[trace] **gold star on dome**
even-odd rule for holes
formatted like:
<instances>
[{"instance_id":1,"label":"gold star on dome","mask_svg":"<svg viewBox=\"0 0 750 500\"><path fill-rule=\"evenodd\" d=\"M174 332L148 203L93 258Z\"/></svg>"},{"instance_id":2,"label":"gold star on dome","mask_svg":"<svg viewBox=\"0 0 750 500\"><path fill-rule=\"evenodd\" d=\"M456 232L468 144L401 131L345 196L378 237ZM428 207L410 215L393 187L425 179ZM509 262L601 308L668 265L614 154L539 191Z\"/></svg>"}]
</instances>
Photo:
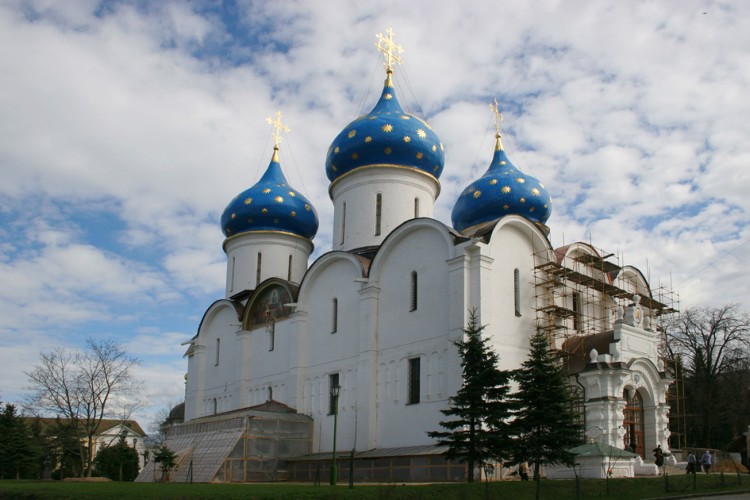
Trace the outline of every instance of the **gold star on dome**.
<instances>
[{"instance_id":1,"label":"gold star on dome","mask_svg":"<svg viewBox=\"0 0 750 500\"><path fill-rule=\"evenodd\" d=\"M481 195L481 191L478 190L474 192L473 195L474 198L479 198Z\"/></svg>"},{"instance_id":2,"label":"gold star on dome","mask_svg":"<svg viewBox=\"0 0 750 500\"><path fill-rule=\"evenodd\" d=\"M249 197L245 199L244 202L245 205L250 205L252 203L253 199L250 197Z\"/></svg>"},{"instance_id":3,"label":"gold star on dome","mask_svg":"<svg viewBox=\"0 0 750 500\"><path fill-rule=\"evenodd\" d=\"M386 147L384 150L384 152L386 155L390 155L392 153L392 149L390 147Z\"/></svg>"},{"instance_id":4,"label":"gold star on dome","mask_svg":"<svg viewBox=\"0 0 750 500\"><path fill-rule=\"evenodd\" d=\"M358 153L354 152L351 156L353 160L357 160L359 157Z\"/></svg>"},{"instance_id":5,"label":"gold star on dome","mask_svg":"<svg viewBox=\"0 0 750 500\"><path fill-rule=\"evenodd\" d=\"M388 93L387 92L384 96L384 99L387 100L391 100L393 98L392 94Z\"/></svg>"},{"instance_id":6,"label":"gold star on dome","mask_svg":"<svg viewBox=\"0 0 750 500\"><path fill-rule=\"evenodd\" d=\"M535 207L531 206L529 211L532 212L536 211L535 210Z\"/></svg>"},{"instance_id":7,"label":"gold star on dome","mask_svg":"<svg viewBox=\"0 0 750 500\"><path fill-rule=\"evenodd\" d=\"M423 157L423 153L419 152L416 154L416 158L419 160L421 160Z\"/></svg>"},{"instance_id":8,"label":"gold star on dome","mask_svg":"<svg viewBox=\"0 0 750 500\"><path fill-rule=\"evenodd\" d=\"M506 163L506 161L502 160L498 163L501 165L505 165Z\"/></svg>"},{"instance_id":9,"label":"gold star on dome","mask_svg":"<svg viewBox=\"0 0 750 500\"><path fill-rule=\"evenodd\" d=\"M311 211L311 208L309 204L305 204L304 206L306 211Z\"/></svg>"},{"instance_id":10,"label":"gold star on dome","mask_svg":"<svg viewBox=\"0 0 750 500\"><path fill-rule=\"evenodd\" d=\"M525 203L526 201L526 199L522 197L519 201L522 203Z\"/></svg>"},{"instance_id":11,"label":"gold star on dome","mask_svg":"<svg viewBox=\"0 0 750 500\"><path fill-rule=\"evenodd\" d=\"M440 143L440 147L441 151L444 151L444 147L442 143Z\"/></svg>"},{"instance_id":12,"label":"gold star on dome","mask_svg":"<svg viewBox=\"0 0 750 500\"><path fill-rule=\"evenodd\" d=\"M510 209L509 208L509 205L505 204L504 206L503 204L503 209L506 210Z\"/></svg>"},{"instance_id":13,"label":"gold star on dome","mask_svg":"<svg viewBox=\"0 0 750 500\"><path fill-rule=\"evenodd\" d=\"M433 152L436 152L437 150L437 146L435 145L434 144L431 148Z\"/></svg>"},{"instance_id":14,"label":"gold star on dome","mask_svg":"<svg viewBox=\"0 0 750 500\"><path fill-rule=\"evenodd\" d=\"M409 143L411 140L410 136L405 136L404 135L403 140L405 143Z\"/></svg>"},{"instance_id":15,"label":"gold star on dome","mask_svg":"<svg viewBox=\"0 0 750 500\"><path fill-rule=\"evenodd\" d=\"M231 219L235 219L236 217L236 213L232 213L231 215Z\"/></svg>"},{"instance_id":16,"label":"gold star on dome","mask_svg":"<svg viewBox=\"0 0 750 500\"><path fill-rule=\"evenodd\" d=\"M332 164L331 169L333 170L331 171L337 172L338 170L336 166Z\"/></svg>"},{"instance_id":17,"label":"gold star on dome","mask_svg":"<svg viewBox=\"0 0 750 500\"><path fill-rule=\"evenodd\" d=\"M531 191L533 195L539 196L540 192L537 188L533 188Z\"/></svg>"},{"instance_id":18,"label":"gold star on dome","mask_svg":"<svg viewBox=\"0 0 750 500\"><path fill-rule=\"evenodd\" d=\"M372 137L370 136L366 136L364 140L365 143L369 143L372 142Z\"/></svg>"},{"instance_id":19,"label":"gold star on dome","mask_svg":"<svg viewBox=\"0 0 750 500\"><path fill-rule=\"evenodd\" d=\"M350 131L349 131L348 135L347 135L349 139L350 139L356 136L357 132L356 130L352 130Z\"/></svg>"},{"instance_id":20,"label":"gold star on dome","mask_svg":"<svg viewBox=\"0 0 750 500\"><path fill-rule=\"evenodd\" d=\"M501 188L501 192L506 194L511 192L511 190L510 186L504 186Z\"/></svg>"},{"instance_id":21,"label":"gold star on dome","mask_svg":"<svg viewBox=\"0 0 750 500\"><path fill-rule=\"evenodd\" d=\"M489 181L489 185L496 185L498 183L497 179L492 179Z\"/></svg>"},{"instance_id":22,"label":"gold star on dome","mask_svg":"<svg viewBox=\"0 0 750 500\"><path fill-rule=\"evenodd\" d=\"M296 193L293 191L289 191L288 194L292 197L296 197Z\"/></svg>"},{"instance_id":23,"label":"gold star on dome","mask_svg":"<svg viewBox=\"0 0 750 500\"><path fill-rule=\"evenodd\" d=\"M388 133L392 131L393 130L393 126L390 124L386 124L382 126L381 129L383 132Z\"/></svg>"},{"instance_id":24,"label":"gold star on dome","mask_svg":"<svg viewBox=\"0 0 750 500\"><path fill-rule=\"evenodd\" d=\"M427 136L426 132L422 129L421 128L417 130L417 135L421 138L426 138Z\"/></svg>"},{"instance_id":25,"label":"gold star on dome","mask_svg":"<svg viewBox=\"0 0 750 500\"><path fill-rule=\"evenodd\" d=\"M520 177L516 179L516 182L521 183L525 183L525 179L521 177Z\"/></svg>"},{"instance_id":26,"label":"gold star on dome","mask_svg":"<svg viewBox=\"0 0 750 500\"><path fill-rule=\"evenodd\" d=\"M268 210L267 208L263 208L261 211L261 213L265 214L269 211Z\"/></svg>"},{"instance_id":27,"label":"gold star on dome","mask_svg":"<svg viewBox=\"0 0 750 500\"><path fill-rule=\"evenodd\" d=\"M296 216L296 212L295 211L291 211L290 213L291 217L295 217Z\"/></svg>"},{"instance_id":28,"label":"gold star on dome","mask_svg":"<svg viewBox=\"0 0 750 500\"><path fill-rule=\"evenodd\" d=\"M267 194L271 192L271 189L270 188L266 188L261 191L265 194Z\"/></svg>"},{"instance_id":29,"label":"gold star on dome","mask_svg":"<svg viewBox=\"0 0 750 500\"><path fill-rule=\"evenodd\" d=\"M399 117L403 120L408 120L411 118L407 115L402 115Z\"/></svg>"},{"instance_id":30,"label":"gold star on dome","mask_svg":"<svg viewBox=\"0 0 750 500\"><path fill-rule=\"evenodd\" d=\"M439 169L439 165L435 165L433 168L433 170L436 174L437 173Z\"/></svg>"},{"instance_id":31,"label":"gold star on dome","mask_svg":"<svg viewBox=\"0 0 750 500\"><path fill-rule=\"evenodd\" d=\"M334 154L338 154L340 152L340 148L337 146L334 150Z\"/></svg>"},{"instance_id":32,"label":"gold star on dome","mask_svg":"<svg viewBox=\"0 0 750 500\"><path fill-rule=\"evenodd\" d=\"M368 120L376 120L377 118L377 116L373 115L371 116L370 117L369 115Z\"/></svg>"},{"instance_id":33,"label":"gold star on dome","mask_svg":"<svg viewBox=\"0 0 750 500\"><path fill-rule=\"evenodd\" d=\"M275 202L278 203L283 203L284 200L283 197L279 196L276 196L274 199Z\"/></svg>"}]
</instances>

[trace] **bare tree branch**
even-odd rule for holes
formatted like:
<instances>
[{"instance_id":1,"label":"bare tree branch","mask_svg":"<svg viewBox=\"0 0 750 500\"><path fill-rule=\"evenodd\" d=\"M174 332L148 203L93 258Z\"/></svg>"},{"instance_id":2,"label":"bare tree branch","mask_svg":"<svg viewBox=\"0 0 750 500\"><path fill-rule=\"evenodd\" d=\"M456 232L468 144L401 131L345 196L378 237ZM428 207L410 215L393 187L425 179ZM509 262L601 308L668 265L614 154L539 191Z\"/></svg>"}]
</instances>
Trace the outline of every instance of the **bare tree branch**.
<instances>
[{"instance_id":1,"label":"bare tree branch","mask_svg":"<svg viewBox=\"0 0 750 500\"><path fill-rule=\"evenodd\" d=\"M70 351L63 348L58 348L46 353L40 353L40 363L26 374L31 384L32 393L24 407L36 414L61 417L69 422L80 444L82 475L91 476L94 456L94 438L103 419L124 411L128 416L140 403L131 399L136 395L141 384L132 377L132 368L140 362L129 355L121 345L111 340L88 339L86 349L82 351Z\"/></svg>"}]
</instances>

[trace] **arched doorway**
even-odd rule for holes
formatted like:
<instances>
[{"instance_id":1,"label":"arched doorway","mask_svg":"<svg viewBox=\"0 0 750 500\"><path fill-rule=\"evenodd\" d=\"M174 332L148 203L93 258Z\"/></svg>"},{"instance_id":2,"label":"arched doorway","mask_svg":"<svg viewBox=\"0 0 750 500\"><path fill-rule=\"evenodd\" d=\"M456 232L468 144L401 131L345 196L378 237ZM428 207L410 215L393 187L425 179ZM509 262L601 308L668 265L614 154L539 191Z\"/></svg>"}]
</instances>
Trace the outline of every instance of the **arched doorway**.
<instances>
[{"instance_id":1,"label":"arched doorway","mask_svg":"<svg viewBox=\"0 0 750 500\"><path fill-rule=\"evenodd\" d=\"M624 441L623 445L627 450L628 447L645 459L644 434L644 411L642 398L637 390L632 390L632 398L628 398L628 389L624 391L623 397L626 401L626 405L623 411L624 415L624 419L623 426L625 430Z\"/></svg>"}]
</instances>

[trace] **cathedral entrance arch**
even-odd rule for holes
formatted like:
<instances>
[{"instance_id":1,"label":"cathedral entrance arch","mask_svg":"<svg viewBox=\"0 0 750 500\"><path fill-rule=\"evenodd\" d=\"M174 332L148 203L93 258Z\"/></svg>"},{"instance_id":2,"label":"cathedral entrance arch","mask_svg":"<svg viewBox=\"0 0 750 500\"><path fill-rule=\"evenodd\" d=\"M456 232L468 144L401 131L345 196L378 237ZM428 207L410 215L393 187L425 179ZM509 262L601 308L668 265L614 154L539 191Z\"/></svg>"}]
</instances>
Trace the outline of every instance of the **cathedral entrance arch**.
<instances>
[{"instance_id":1,"label":"cathedral entrance arch","mask_svg":"<svg viewBox=\"0 0 750 500\"><path fill-rule=\"evenodd\" d=\"M638 391L625 389L623 397L627 403L623 411L624 417L623 426L625 430L624 439L624 446L627 450L629 448L634 452L645 458L644 435L644 414L643 399ZM629 397L629 391L633 397Z\"/></svg>"}]
</instances>

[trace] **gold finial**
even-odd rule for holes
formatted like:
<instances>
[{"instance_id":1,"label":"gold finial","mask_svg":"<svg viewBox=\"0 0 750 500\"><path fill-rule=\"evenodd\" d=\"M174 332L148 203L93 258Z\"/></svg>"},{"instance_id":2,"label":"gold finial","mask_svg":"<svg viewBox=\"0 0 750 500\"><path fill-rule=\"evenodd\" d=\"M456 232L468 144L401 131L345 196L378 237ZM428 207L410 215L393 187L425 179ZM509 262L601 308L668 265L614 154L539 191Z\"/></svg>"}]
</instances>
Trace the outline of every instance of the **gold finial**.
<instances>
[{"instance_id":1,"label":"gold finial","mask_svg":"<svg viewBox=\"0 0 750 500\"><path fill-rule=\"evenodd\" d=\"M401 53L403 53L403 48L399 45L395 44L394 40L393 31L391 28L386 29L387 37L383 36L382 33L377 34L378 42L376 45L379 51L383 52L385 59L385 65L388 74L392 73L393 69L394 63L401 63Z\"/></svg>"},{"instance_id":2,"label":"gold finial","mask_svg":"<svg viewBox=\"0 0 750 500\"><path fill-rule=\"evenodd\" d=\"M282 123L281 118L281 112L277 110L276 114L276 119L274 120L270 117L267 118L267 123L274 128L274 132L273 136L274 140L274 149L278 150L281 140L281 132L288 133L290 130L288 126Z\"/></svg>"},{"instance_id":3,"label":"gold finial","mask_svg":"<svg viewBox=\"0 0 750 500\"><path fill-rule=\"evenodd\" d=\"M503 150L501 139L500 124L503 120L502 115L499 110L499 104L496 98L494 100L494 105L490 104L491 111L495 114L496 136L496 151Z\"/></svg>"}]
</instances>

